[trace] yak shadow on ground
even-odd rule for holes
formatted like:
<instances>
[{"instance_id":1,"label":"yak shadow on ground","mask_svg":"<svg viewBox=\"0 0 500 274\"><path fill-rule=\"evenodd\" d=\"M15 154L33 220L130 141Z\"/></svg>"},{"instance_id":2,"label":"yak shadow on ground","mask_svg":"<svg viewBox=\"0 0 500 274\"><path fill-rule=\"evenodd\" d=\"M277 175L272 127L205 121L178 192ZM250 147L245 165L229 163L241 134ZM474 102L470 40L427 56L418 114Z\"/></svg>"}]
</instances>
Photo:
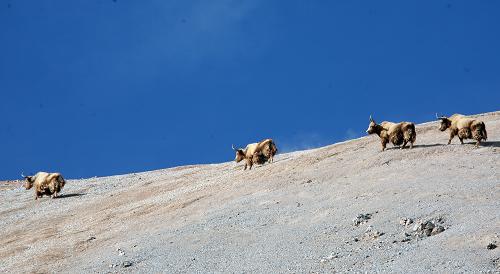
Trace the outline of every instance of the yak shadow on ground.
<instances>
[{"instance_id":1,"label":"yak shadow on ground","mask_svg":"<svg viewBox=\"0 0 500 274\"><path fill-rule=\"evenodd\" d=\"M77 197L87 195L83 193L72 193L70 194L64 194L60 195L57 197L58 199L65 198Z\"/></svg>"},{"instance_id":2,"label":"yak shadow on ground","mask_svg":"<svg viewBox=\"0 0 500 274\"><path fill-rule=\"evenodd\" d=\"M424 148L433 147L444 146L447 144L438 143L434 143L436 144L420 144L414 145L414 148Z\"/></svg>"},{"instance_id":3,"label":"yak shadow on ground","mask_svg":"<svg viewBox=\"0 0 500 274\"><path fill-rule=\"evenodd\" d=\"M445 144L417 144L412 147L414 148L425 148L432 147L445 146ZM401 148L402 147L394 146L392 147L387 147L386 150L400 150ZM408 146L407 145L404 149L406 150L411 148Z\"/></svg>"},{"instance_id":4,"label":"yak shadow on ground","mask_svg":"<svg viewBox=\"0 0 500 274\"><path fill-rule=\"evenodd\" d=\"M481 142L480 147L500 147L500 141L483 141L485 142ZM477 143L475 142L464 142L464 145L474 145ZM456 144L459 145L460 145L460 143Z\"/></svg>"},{"instance_id":5,"label":"yak shadow on ground","mask_svg":"<svg viewBox=\"0 0 500 274\"><path fill-rule=\"evenodd\" d=\"M483 142L482 141L481 146L494 147L500 147L500 141L485 141L487 142Z\"/></svg>"}]
</instances>

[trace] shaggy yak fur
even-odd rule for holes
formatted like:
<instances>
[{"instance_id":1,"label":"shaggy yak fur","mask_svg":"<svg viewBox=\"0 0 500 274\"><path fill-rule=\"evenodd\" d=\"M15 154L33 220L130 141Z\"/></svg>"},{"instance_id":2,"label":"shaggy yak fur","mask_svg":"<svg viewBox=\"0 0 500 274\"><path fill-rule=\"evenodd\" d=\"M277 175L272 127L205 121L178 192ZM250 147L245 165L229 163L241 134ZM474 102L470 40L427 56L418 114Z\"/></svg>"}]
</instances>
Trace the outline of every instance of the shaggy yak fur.
<instances>
[{"instance_id":1,"label":"shaggy yak fur","mask_svg":"<svg viewBox=\"0 0 500 274\"><path fill-rule=\"evenodd\" d=\"M248 144L245 149L235 149L233 144L232 148L236 153L235 160L237 163L245 159L245 165L244 170L252 168L253 164L257 164L261 165L267 162L272 163L274 157L278 151L277 147L272 139L267 139L257 143Z\"/></svg>"},{"instance_id":2,"label":"shaggy yak fur","mask_svg":"<svg viewBox=\"0 0 500 274\"><path fill-rule=\"evenodd\" d=\"M370 115L370 123L368 128L366 132L369 134L376 134L381 138L382 151L386 150L386 144L390 142L395 146L400 146L401 149L405 148L408 143L410 143L410 148L413 148L413 144L416 139L416 134L415 125L410 122L406 122L394 123L385 121L380 124L377 124Z\"/></svg>"},{"instance_id":3,"label":"shaggy yak fur","mask_svg":"<svg viewBox=\"0 0 500 274\"><path fill-rule=\"evenodd\" d=\"M44 195L51 196L56 199L58 193L61 191L65 184L65 180L60 173L55 173L39 172L33 176L23 176L25 179L25 188L28 190L34 187L35 191L35 200Z\"/></svg>"},{"instance_id":4,"label":"shaggy yak fur","mask_svg":"<svg viewBox=\"0 0 500 274\"><path fill-rule=\"evenodd\" d=\"M439 130L444 131L449 128L450 134L448 144L451 144L452 139L457 135L462 145L463 143L463 139L472 139L476 140L476 146L477 148L482 140L487 140L487 135L486 128L484 122L471 118L465 116L460 114L455 114L450 117L441 116L440 118L436 113L436 118L440 120Z\"/></svg>"}]
</instances>

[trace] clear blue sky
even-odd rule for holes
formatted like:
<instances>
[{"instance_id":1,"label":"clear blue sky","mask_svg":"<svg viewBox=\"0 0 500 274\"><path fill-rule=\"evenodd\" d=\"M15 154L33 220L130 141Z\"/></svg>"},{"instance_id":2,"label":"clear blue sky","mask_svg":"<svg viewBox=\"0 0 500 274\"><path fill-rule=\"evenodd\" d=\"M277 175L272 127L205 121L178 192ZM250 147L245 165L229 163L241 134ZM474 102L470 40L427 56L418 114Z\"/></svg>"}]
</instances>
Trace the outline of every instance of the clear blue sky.
<instances>
[{"instance_id":1,"label":"clear blue sky","mask_svg":"<svg viewBox=\"0 0 500 274\"><path fill-rule=\"evenodd\" d=\"M31 173L41 170L62 172L70 178L110 175L190 164L219 162L233 160L232 142L239 146L267 137L274 138L282 152L310 148L364 135L370 113L378 120L406 120L421 122L432 120L436 111L447 115L458 111L467 114L498 110L500 105L500 1L292 1L251 0L214 1L54 0L50 1L2 0L0 6L0 179L18 178L20 172Z\"/></svg>"}]
</instances>

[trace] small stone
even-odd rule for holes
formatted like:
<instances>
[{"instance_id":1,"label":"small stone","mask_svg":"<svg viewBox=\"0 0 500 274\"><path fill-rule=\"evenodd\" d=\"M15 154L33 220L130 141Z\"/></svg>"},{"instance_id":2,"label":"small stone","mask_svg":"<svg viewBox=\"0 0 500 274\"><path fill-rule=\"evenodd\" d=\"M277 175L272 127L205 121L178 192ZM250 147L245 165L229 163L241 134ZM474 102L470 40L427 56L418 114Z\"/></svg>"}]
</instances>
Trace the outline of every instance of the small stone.
<instances>
[{"instance_id":1,"label":"small stone","mask_svg":"<svg viewBox=\"0 0 500 274\"><path fill-rule=\"evenodd\" d=\"M435 226L433 222L427 222L425 225L425 229L432 229L430 230L434 229Z\"/></svg>"},{"instance_id":2,"label":"small stone","mask_svg":"<svg viewBox=\"0 0 500 274\"><path fill-rule=\"evenodd\" d=\"M381 236L385 234L382 232L376 231L372 234L372 238L375 239L379 238Z\"/></svg>"},{"instance_id":3,"label":"small stone","mask_svg":"<svg viewBox=\"0 0 500 274\"><path fill-rule=\"evenodd\" d=\"M498 247L497 246L497 245L493 243L489 243L487 246L488 251L489 250L492 250Z\"/></svg>"},{"instance_id":4,"label":"small stone","mask_svg":"<svg viewBox=\"0 0 500 274\"><path fill-rule=\"evenodd\" d=\"M370 218L371 220L371 214L367 213L368 214L358 214L356 218L353 219L353 225L358 226L363 223L367 222Z\"/></svg>"},{"instance_id":5,"label":"small stone","mask_svg":"<svg viewBox=\"0 0 500 274\"><path fill-rule=\"evenodd\" d=\"M427 236L431 236L432 230L433 229L426 228L425 230L424 228L423 234Z\"/></svg>"},{"instance_id":6,"label":"small stone","mask_svg":"<svg viewBox=\"0 0 500 274\"><path fill-rule=\"evenodd\" d=\"M122 267L126 268L129 267L133 265L133 263L129 261L125 261L122 263Z\"/></svg>"},{"instance_id":7,"label":"small stone","mask_svg":"<svg viewBox=\"0 0 500 274\"><path fill-rule=\"evenodd\" d=\"M435 235L440 233L444 231L446 229L442 226L437 226L432 230L431 235Z\"/></svg>"}]
</instances>

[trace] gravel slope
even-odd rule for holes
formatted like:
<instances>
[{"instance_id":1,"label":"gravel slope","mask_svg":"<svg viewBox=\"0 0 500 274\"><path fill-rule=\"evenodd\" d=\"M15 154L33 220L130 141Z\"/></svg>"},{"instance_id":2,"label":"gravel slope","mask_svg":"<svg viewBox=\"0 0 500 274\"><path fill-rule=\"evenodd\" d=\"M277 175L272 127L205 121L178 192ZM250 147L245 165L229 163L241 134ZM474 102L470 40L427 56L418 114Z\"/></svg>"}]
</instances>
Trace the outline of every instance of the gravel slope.
<instances>
[{"instance_id":1,"label":"gravel slope","mask_svg":"<svg viewBox=\"0 0 500 274\"><path fill-rule=\"evenodd\" d=\"M477 150L472 144L460 145L458 139L446 147L448 134L437 131L437 122L417 125L417 146L411 150L390 149L381 153L378 137L370 136L317 149L278 155L274 163L243 172L243 165L232 162L210 165L186 166L135 174L80 180L69 180L61 198L34 201L32 191L23 190L16 183L3 183L0 188L0 231L0 273L49 272L88 272L249 273L314 273L356 271L422 272L431 270L441 272L500 272L500 248L488 249L488 244L500 244L500 111L479 116L485 121L490 139ZM429 220L446 230L435 235L425 237L414 226ZM402 218L412 218L413 224L400 224ZM358 226L353 221L360 214L369 214L360 217Z\"/></svg>"}]
</instances>

